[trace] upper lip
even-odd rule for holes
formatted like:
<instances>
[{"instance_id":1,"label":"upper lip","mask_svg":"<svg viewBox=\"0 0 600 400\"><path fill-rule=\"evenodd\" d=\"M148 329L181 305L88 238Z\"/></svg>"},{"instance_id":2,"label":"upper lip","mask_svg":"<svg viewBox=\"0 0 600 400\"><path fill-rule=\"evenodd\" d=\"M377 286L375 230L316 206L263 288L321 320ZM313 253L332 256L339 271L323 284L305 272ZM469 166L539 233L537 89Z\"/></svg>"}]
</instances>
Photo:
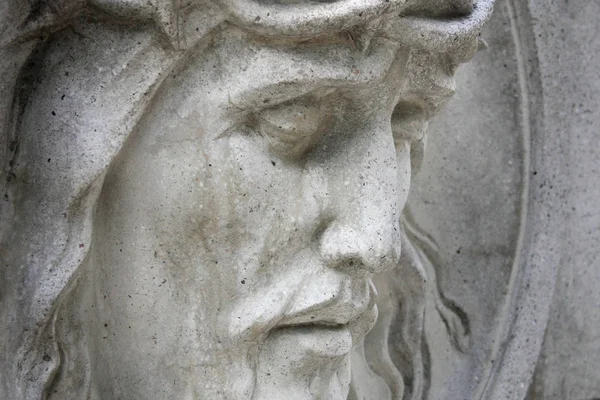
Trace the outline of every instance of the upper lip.
<instances>
[{"instance_id":1,"label":"upper lip","mask_svg":"<svg viewBox=\"0 0 600 400\"><path fill-rule=\"evenodd\" d=\"M370 280L359 282L344 281L326 300L314 302L306 301L296 301L292 307L291 313L285 316L277 325L277 327L308 326L337 327L347 325L358 319L368 311L372 309L375 304L377 294L373 284ZM354 290L362 286L361 290Z\"/></svg>"},{"instance_id":2,"label":"upper lip","mask_svg":"<svg viewBox=\"0 0 600 400\"><path fill-rule=\"evenodd\" d=\"M336 327L349 326L358 336L367 333L377 313L375 305L376 293L374 285L367 276L350 276L339 270L331 269L316 269L317 273L306 274L302 271L287 275L285 280L270 285L266 292L256 293L238 304L232 311L224 315L228 316L223 322L227 323L227 336L245 338L242 340L255 340L272 329L308 326L327 327Z\"/></svg>"}]
</instances>

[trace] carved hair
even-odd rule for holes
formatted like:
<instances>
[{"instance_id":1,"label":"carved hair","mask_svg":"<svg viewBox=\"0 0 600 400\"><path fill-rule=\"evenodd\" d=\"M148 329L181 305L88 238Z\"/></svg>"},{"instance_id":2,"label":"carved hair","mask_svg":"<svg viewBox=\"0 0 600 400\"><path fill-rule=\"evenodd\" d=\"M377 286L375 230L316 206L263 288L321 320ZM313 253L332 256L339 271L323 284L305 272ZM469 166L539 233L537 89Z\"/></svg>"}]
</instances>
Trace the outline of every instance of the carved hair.
<instances>
[{"instance_id":1,"label":"carved hair","mask_svg":"<svg viewBox=\"0 0 600 400\"><path fill-rule=\"evenodd\" d=\"M302 40L315 36L346 32L363 51L368 51L370 38L374 35L386 36L420 54L445 58L450 72L474 53L480 28L490 14L493 0L448 0L444 2L433 0L342 0L324 2L240 0L197 0L192 3L126 0L39 0L31 2L9 0L0 17L0 55L15 62L0 62L0 71L6 77L14 77L15 86L0 86L0 97L13 100L0 108L0 144L4 157L0 185L4 197L0 213L0 302L0 318L16 335L2 338L0 398L13 399L46 398L60 369L62 356L56 333L58 313L70 290L76 285L78 269L85 261L91 240L93 210L101 189L105 170L126 139L139 114L124 115L109 128L92 138L97 146L81 157L77 145L73 157L83 158L63 168L53 165L51 154L63 154L69 150L59 146L80 136L76 125L48 125L43 138L28 130L26 114L28 109L39 106L29 98L38 83L38 65L56 32L69 28L77 18L92 18L96 21L123 24L136 20L157 32L163 45L171 58L170 63L155 65L156 72L143 83L150 99L165 73L185 56L185 52L222 22L228 21L259 35ZM183 34L187 13L195 13L204 25L196 37ZM380 361L378 373L388 376L388 384L408 393L392 380L398 376L390 363ZM408 362L419 362L422 345L418 345L403 357ZM420 372L402 370L403 378L414 388ZM412 289L396 290L400 291L391 297L408 296ZM415 256L404 260L408 268L415 268ZM408 347L417 343L405 336ZM423 322L416 321L418 337ZM386 342L389 326L382 329ZM408 241L415 231L408 228ZM403 305L411 299L400 299Z\"/></svg>"}]
</instances>

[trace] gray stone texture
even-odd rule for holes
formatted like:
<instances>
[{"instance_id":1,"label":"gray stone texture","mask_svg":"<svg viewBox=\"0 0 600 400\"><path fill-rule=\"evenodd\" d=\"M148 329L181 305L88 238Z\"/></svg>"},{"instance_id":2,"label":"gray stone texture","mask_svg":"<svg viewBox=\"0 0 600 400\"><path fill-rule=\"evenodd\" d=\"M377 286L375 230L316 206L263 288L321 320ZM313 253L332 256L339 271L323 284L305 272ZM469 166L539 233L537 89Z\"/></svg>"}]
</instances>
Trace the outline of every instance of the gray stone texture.
<instances>
[{"instance_id":1,"label":"gray stone texture","mask_svg":"<svg viewBox=\"0 0 600 400\"><path fill-rule=\"evenodd\" d=\"M600 81L600 46L599 31L600 1L533 0L529 2L534 23L540 75L543 87L545 124L546 133L561 138L564 157L564 167L559 178L563 185L562 210L565 222L561 228L561 254L559 271L550 318L541 355L529 396L530 400L588 400L600 398L600 239L600 181L599 177Z\"/></svg>"},{"instance_id":2,"label":"gray stone texture","mask_svg":"<svg viewBox=\"0 0 600 400\"><path fill-rule=\"evenodd\" d=\"M292 1L199 0L189 9L169 0L64 0L29 2L0 0L0 149L1 181L0 233L0 398L93 398L168 398L272 399L294 395L293 399L466 399L591 400L600 398L600 309L598 137L600 122L600 0L497 0L494 15L481 34L490 47L456 72L456 95L429 125L427 121L454 92L454 70L481 46L476 37L492 1L440 0L391 1L430 21L400 17L396 11L380 21L375 16L391 10L385 0L311 1L314 12ZM263 35L299 37L328 34L333 42L261 43ZM272 92L300 78L313 97ZM294 148L274 139L297 129L307 139ZM251 108L250 87L262 87ZM447 15L450 11L473 16L460 21ZM84 10L107 18L86 20ZM140 290L155 297L132 300ZM210 239L210 246L198 250L196 243ZM375 286L378 292L379 318L376 322ZM212 45L197 47L205 35ZM162 358L178 368L164 369ZM304 375L318 377L308 386ZM81 366L93 367L92 379Z\"/></svg>"}]
</instances>

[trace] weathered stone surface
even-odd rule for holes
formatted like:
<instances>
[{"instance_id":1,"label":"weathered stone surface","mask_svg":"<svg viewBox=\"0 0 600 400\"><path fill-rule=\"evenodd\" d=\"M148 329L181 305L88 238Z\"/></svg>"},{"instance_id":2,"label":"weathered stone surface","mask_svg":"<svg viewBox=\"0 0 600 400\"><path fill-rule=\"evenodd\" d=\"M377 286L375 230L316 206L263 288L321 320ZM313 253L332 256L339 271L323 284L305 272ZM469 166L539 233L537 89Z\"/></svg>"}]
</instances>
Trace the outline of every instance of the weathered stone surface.
<instances>
[{"instance_id":1,"label":"weathered stone surface","mask_svg":"<svg viewBox=\"0 0 600 400\"><path fill-rule=\"evenodd\" d=\"M562 70L551 63L555 53L541 5L501 0L483 34L490 47L453 74L483 46L478 36L491 11L491 0L336 1L318 2L237 0L207 1L65 0L29 3L9 0L0 7L1 44L0 115L3 150L1 228L2 398L46 398L407 399L524 398L538 358L558 267L576 247L564 244L579 238L570 209L583 199L568 191L589 175L573 176L575 149L568 120L581 111L585 126L593 113L583 100L571 110L558 112L561 96L552 88ZM535 394L556 398L554 348L565 338L554 322L547 336L544 364L539 364ZM593 395L581 386L564 393ZM573 369L573 382L585 375Z\"/></svg>"},{"instance_id":2,"label":"weathered stone surface","mask_svg":"<svg viewBox=\"0 0 600 400\"><path fill-rule=\"evenodd\" d=\"M562 139L561 147L565 160L559 176L564 183L562 201L565 220L561 227L561 261L550 319L542 353L529 398L533 400L583 399L588 400L600 398L600 249L600 172L600 45L598 19L600 4L596 2L530 1L540 63L540 72L544 89L544 104L546 128L549 133Z\"/></svg>"}]
</instances>

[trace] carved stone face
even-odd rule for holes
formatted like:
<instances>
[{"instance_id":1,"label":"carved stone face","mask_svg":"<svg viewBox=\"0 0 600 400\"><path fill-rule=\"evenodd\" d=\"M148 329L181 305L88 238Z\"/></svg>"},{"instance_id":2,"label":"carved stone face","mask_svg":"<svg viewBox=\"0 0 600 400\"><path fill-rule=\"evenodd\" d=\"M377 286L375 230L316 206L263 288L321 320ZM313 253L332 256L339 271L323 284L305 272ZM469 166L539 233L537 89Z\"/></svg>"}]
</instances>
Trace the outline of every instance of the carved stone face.
<instances>
[{"instance_id":1,"label":"carved stone face","mask_svg":"<svg viewBox=\"0 0 600 400\"><path fill-rule=\"evenodd\" d=\"M226 28L208 47L194 50L184 66L167 77L161 89L109 169L94 217L94 234L89 261L80 286L81 315L90 359L93 398L252 398L267 399L288 397L346 399L350 377L348 354L373 325L377 315L372 274L395 267L400 253L399 219L410 185L410 129L393 131L391 120L398 102L404 105L401 92L408 54L384 39L375 39L366 55L354 49L350 42L298 45L253 42L234 28Z\"/></svg>"}]
</instances>

